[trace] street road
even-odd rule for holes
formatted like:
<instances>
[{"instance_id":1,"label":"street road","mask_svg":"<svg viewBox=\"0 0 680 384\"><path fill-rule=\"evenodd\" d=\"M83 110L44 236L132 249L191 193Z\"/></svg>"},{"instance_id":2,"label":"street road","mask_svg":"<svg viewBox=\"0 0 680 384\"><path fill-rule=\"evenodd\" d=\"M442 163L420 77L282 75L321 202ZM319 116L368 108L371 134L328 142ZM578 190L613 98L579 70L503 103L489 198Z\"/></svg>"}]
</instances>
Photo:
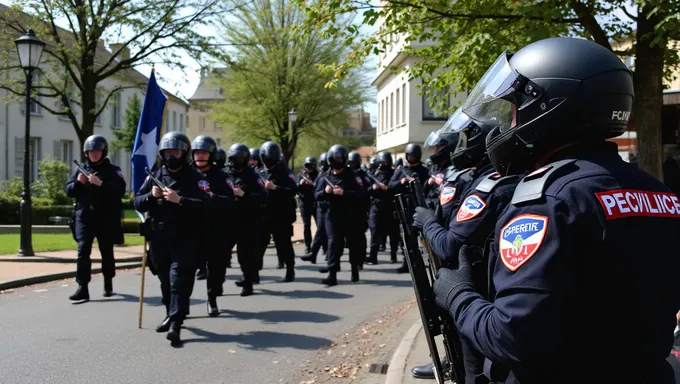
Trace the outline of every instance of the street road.
<instances>
[{"instance_id":1,"label":"street road","mask_svg":"<svg viewBox=\"0 0 680 384\"><path fill-rule=\"evenodd\" d=\"M330 345L337 336L361 322L383 314L388 307L404 302L413 297L409 274L395 274L398 264L390 264L386 253L379 256L381 265L365 267L359 283L351 284L346 249L337 287L327 288L320 283L324 275L318 273L319 266L297 260L295 283L277 283L285 271L275 269L276 259L274 251L269 249L261 276L262 284L256 286L256 295L245 298L239 296L240 289L232 283L240 276L240 269L230 269L225 284L225 295L217 300L222 314L216 318L207 318L205 281L197 281L192 298L191 313L182 332L183 348L172 348L164 335L153 330L164 315L157 278L146 271L143 329L137 329L140 271L119 271L114 281L115 297L102 298L103 279L96 275L90 285L91 302L72 305L67 298L76 288L72 280L19 289L0 295L0 383L99 383L267 383L282 383L320 348ZM296 255L302 255L302 249L296 247Z\"/></svg>"}]
</instances>

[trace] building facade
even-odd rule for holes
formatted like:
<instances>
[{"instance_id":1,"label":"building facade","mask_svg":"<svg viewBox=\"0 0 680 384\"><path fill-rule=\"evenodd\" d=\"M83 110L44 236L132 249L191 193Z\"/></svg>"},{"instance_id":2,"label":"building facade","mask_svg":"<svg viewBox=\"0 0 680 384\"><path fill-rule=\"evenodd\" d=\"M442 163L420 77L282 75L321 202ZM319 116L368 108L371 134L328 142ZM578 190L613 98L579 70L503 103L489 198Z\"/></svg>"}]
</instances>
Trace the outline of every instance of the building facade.
<instances>
[{"instance_id":1,"label":"building facade","mask_svg":"<svg viewBox=\"0 0 680 384\"><path fill-rule=\"evenodd\" d=\"M194 93L189 99L189 116L187 133L191 139L199 135L208 135L214 138L217 142L218 146L222 146L222 141L224 138L224 128L213 119L211 114L215 103L218 103L225 99L223 89L215 83L217 75L223 75L227 72L225 68L216 68L211 70L206 68L202 68L199 85Z\"/></svg>"}]
</instances>

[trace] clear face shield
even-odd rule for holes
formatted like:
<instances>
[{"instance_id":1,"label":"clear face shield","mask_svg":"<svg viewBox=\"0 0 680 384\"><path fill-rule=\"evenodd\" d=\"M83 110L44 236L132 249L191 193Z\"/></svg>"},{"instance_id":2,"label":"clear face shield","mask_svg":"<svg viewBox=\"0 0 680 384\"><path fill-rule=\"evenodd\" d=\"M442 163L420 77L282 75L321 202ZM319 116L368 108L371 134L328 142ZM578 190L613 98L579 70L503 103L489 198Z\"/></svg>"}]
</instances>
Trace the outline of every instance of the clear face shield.
<instances>
[{"instance_id":1,"label":"clear face shield","mask_svg":"<svg viewBox=\"0 0 680 384\"><path fill-rule=\"evenodd\" d=\"M463 112L462 107L458 108L441 129L442 133L458 133L458 142L453 153L461 152L467 149L468 133L468 129L475 127L475 124L467 114Z\"/></svg>"},{"instance_id":2,"label":"clear face shield","mask_svg":"<svg viewBox=\"0 0 680 384\"><path fill-rule=\"evenodd\" d=\"M461 108L463 112L476 122L483 124L499 127L501 133L517 125L517 112L540 98L543 92L542 88L510 67L509 59L513 54L509 51L505 51L497 59L481 79L472 91Z\"/></svg>"},{"instance_id":3,"label":"clear face shield","mask_svg":"<svg viewBox=\"0 0 680 384\"><path fill-rule=\"evenodd\" d=\"M438 134L442 131L443 128L441 128L435 131L434 131L430 134L426 140L423 145L423 148L430 148L435 149L445 145L449 143Z\"/></svg>"}]
</instances>

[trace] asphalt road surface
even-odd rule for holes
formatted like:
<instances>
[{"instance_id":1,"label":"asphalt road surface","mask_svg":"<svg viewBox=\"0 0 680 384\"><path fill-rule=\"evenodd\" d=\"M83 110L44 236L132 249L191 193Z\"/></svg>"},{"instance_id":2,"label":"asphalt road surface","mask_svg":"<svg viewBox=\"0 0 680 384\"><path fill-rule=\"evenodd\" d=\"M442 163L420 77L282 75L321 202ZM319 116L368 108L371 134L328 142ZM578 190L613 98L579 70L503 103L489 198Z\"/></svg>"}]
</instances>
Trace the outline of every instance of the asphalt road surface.
<instances>
[{"instance_id":1,"label":"asphalt road surface","mask_svg":"<svg viewBox=\"0 0 680 384\"><path fill-rule=\"evenodd\" d=\"M0 383L88 383L233 383L286 383L293 372L318 349L330 345L334 338L361 322L380 315L389 307L409 300L413 295L409 274L395 274L396 264L390 264L388 254L380 254L378 266L366 266L359 283L351 284L346 249L339 278L340 285L328 289L320 283L324 275L317 272L321 264L313 265L297 260L295 283L277 283L285 271L276 269L276 258L269 249L261 276L262 284L256 286L256 295L245 298L239 296L240 289L232 283L240 276L240 269L230 269L225 284L225 295L217 300L222 314L216 318L207 318L205 281L197 281L192 298L191 313L182 330L183 348L172 348L163 334L155 333L154 328L164 315L157 278L146 271L143 329L137 328L141 271L119 271L114 281L115 296L107 299L101 296L103 281L101 275L94 276L90 286L91 302L74 306L67 298L77 287L72 280L19 289L0 295ZM296 255L302 255L302 250L296 247Z\"/></svg>"}]
</instances>

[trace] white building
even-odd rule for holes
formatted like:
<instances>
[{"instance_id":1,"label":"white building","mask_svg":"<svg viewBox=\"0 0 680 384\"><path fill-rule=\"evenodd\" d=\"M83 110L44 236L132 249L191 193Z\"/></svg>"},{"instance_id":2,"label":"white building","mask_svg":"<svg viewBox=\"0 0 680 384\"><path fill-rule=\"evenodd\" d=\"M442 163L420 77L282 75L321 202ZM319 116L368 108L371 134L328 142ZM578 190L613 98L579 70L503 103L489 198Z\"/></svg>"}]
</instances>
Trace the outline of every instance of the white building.
<instances>
[{"instance_id":1,"label":"white building","mask_svg":"<svg viewBox=\"0 0 680 384\"><path fill-rule=\"evenodd\" d=\"M63 116L54 115L33 102L30 109L30 126L31 130L30 145L30 159L31 181L38 179L38 162L47 155L71 165L73 159L79 159L79 154L82 149L74 128L70 120ZM16 177L23 177L23 162L25 121L24 100L20 102L13 102L0 105L0 147L2 154L0 158L0 180L7 180ZM144 100L144 95L148 78L135 70L129 70L120 76L110 77L99 84L100 87L111 90L121 85L141 85L137 88L129 88L121 91L109 101L107 107L98 117L93 133L105 136L110 145L115 139L113 130L123 126L126 111L129 100L136 94L142 104ZM165 131L180 131L185 132L188 121L188 103L166 91L168 98L165 126ZM122 150L110 151L108 157L123 170L129 189L131 177L130 153ZM55 105L59 101L55 99L41 102ZM7 96L8 91L1 91L0 96ZM75 113L80 119L80 111L75 107ZM111 56L109 51L99 53ZM34 84L40 80L34 77ZM108 91L102 93L108 96Z\"/></svg>"},{"instance_id":2,"label":"white building","mask_svg":"<svg viewBox=\"0 0 680 384\"><path fill-rule=\"evenodd\" d=\"M410 57L403 53L403 49L405 42L403 36L394 36L392 43L387 46L384 53L379 55L378 76L371 84L377 88L378 120L376 131L376 151L390 151L395 160L399 157L403 157L403 152L407 143L417 143L422 145L432 131L441 128L447 119L449 115L436 113L430 106L425 95L417 95L422 91L415 86L422 83L417 79L408 82L408 75L403 73L394 76L389 67L409 67L414 65L416 58ZM457 104L465 99L465 94L449 95L449 105ZM424 47L433 43L427 42L409 42L412 48ZM428 153L424 152L423 160Z\"/></svg>"}]
</instances>

